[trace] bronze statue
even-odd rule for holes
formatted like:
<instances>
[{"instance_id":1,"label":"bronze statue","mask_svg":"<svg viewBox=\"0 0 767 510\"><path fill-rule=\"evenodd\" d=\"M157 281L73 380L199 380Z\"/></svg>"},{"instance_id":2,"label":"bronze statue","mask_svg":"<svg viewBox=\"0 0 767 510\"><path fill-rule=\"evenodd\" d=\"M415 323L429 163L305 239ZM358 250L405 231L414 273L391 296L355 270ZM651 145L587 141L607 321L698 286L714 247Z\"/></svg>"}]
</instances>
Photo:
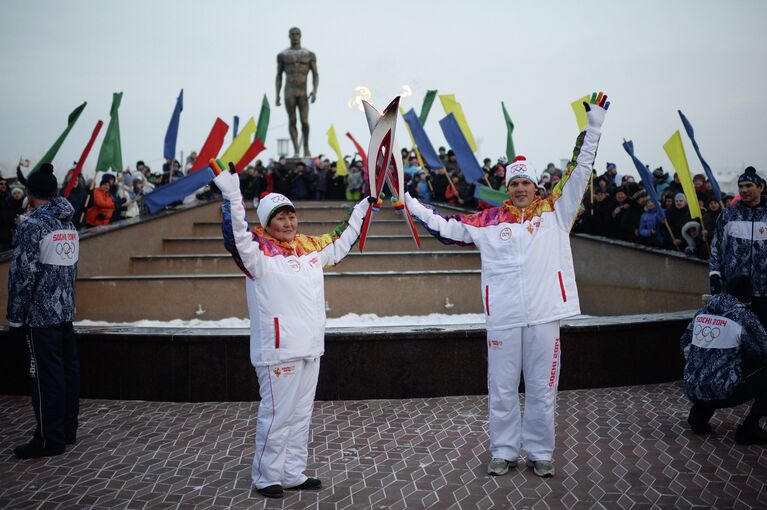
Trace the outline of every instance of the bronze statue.
<instances>
[{"instance_id":1,"label":"bronze statue","mask_svg":"<svg viewBox=\"0 0 767 510\"><path fill-rule=\"evenodd\" d=\"M294 157L299 157L299 143L296 125L296 107L300 113L303 150L303 157L310 157L308 141L309 135L309 125L308 121L309 101L315 102L319 79L315 54L300 46L301 34L300 28L294 27L289 30L290 48L284 50L277 55L276 106L281 106L280 94L282 86L282 73L286 73L286 77L284 93L285 103L289 119L289 130L294 149ZM313 77L313 86L311 94L307 97L306 87L308 74L311 69Z\"/></svg>"}]
</instances>

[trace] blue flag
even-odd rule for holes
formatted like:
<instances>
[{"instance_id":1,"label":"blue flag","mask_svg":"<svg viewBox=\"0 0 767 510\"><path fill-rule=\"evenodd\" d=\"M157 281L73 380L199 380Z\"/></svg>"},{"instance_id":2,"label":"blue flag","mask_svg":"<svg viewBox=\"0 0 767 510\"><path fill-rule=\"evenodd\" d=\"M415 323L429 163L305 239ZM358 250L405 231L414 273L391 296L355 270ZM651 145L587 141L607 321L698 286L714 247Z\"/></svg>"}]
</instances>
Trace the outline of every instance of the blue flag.
<instances>
[{"instance_id":1,"label":"blue flag","mask_svg":"<svg viewBox=\"0 0 767 510\"><path fill-rule=\"evenodd\" d=\"M437 154L424 130L419 118L412 108L404 115L404 119L408 124L415 143L423 159L427 169L432 170L443 168L444 164Z\"/></svg>"},{"instance_id":2,"label":"blue flag","mask_svg":"<svg viewBox=\"0 0 767 510\"><path fill-rule=\"evenodd\" d=\"M458 124L452 113L439 121L439 123L446 139L456 156L458 164L467 182L472 183L483 179L484 174Z\"/></svg>"},{"instance_id":3,"label":"blue flag","mask_svg":"<svg viewBox=\"0 0 767 510\"><path fill-rule=\"evenodd\" d=\"M183 108L183 90L182 88L177 99L175 107L166 132L164 144L164 158L167 160L171 160L175 159L176 147L180 115Z\"/></svg>"},{"instance_id":4,"label":"blue flag","mask_svg":"<svg viewBox=\"0 0 767 510\"><path fill-rule=\"evenodd\" d=\"M640 178L650 198L654 203L656 208L661 209L661 205L659 202L655 188L653 178L651 173L647 167L634 155L633 142L631 141L624 141L623 146L624 150L629 154L640 176Z\"/></svg>"},{"instance_id":5,"label":"blue flag","mask_svg":"<svg viewBox=\"0 0 767 510\"><path fill-rule=\"evenodd\" d=\"M152 214L162 209L169 204L183 200L187 196L193 193L198 189L208 184L215 178L212 170L208 165L181 178L175 179L170 183L163 186L159 187L153 192L144 195L144 201Z\"/></svg>"},{"instance_id":6,"label":"blue flag","mask_svg":"<svg viewBox=\"0 0 767 510\"><path fill-rule=\"evenodd\" d=\"M233 126L232 139L234 140L236 137L238 133L239 129L239 124L240 118L236 114L233 118Z\"/></svg>"},{"instance_id":7,"label":"blue flag","mask_svg":"<svg viewBox=\"0 0 767 510\"><path fill-rule=\"evenodd\" d=\"M694 130L687 118L679 109L678 113L681 119L687 134L690 139L698 157L709 180L712 186L712 190L717 201L721 201L721 193L719 185L710 167L702 156L698 145L694 137Z\"/></svg>"}]
</instances>

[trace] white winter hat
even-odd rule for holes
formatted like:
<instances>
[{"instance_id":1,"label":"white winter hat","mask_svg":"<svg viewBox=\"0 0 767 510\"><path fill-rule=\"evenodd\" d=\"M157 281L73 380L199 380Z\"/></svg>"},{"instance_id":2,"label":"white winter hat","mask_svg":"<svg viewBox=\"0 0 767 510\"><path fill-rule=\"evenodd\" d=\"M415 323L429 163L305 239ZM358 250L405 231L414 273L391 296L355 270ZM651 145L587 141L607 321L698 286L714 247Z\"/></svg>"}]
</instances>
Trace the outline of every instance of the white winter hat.
<instances>
[{"instance_id":1,"label":"white winter hat","mask_svg":"<svg viewBox=\"0 0 767 510\"><path fill-rule=\"evenodd\" d=\"M291 201L284 195L277 193L269 193L261 197L261 198L257 208L257 215L262 226L266 227L277 210L287 206L288 207L295 211L295 207Z\"/></svg>"},{"instance_id":2,"label":"white winter hat","mask_svg":"<svg viewBox=\"0 0 767 510\"><path fill-rule=\"evenodd\" d=\"M525 156L519 155L514 158L513 162L506 167L506 174L505 179L507 187L511 179L520 178L525 178L529 180L534 184L537 184L538 180L534 169L526 160Z\"/></svg>"}]
</instances>

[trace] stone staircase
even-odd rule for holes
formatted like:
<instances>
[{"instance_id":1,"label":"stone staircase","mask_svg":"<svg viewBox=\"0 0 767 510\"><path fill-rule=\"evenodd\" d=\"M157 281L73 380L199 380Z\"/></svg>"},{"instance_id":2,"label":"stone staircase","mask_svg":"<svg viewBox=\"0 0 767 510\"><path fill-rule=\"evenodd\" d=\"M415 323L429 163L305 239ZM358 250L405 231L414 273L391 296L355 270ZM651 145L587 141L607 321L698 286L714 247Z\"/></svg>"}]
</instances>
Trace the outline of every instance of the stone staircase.
<instances>
[{"instance_id":1,"label":"stone staircase","mask_svg":"<svg viewBox=\"0 0 767 510\"><path fill-rule=\"evenodd\" d=\"M243 276L223 246L220 208L213 204L176 235L164 235L157 251L131 255L127 269L119 274L90 274L79 277L77 292L78 319L117 321L191 319L215 320L230 317L247 317ZM473 248L442 245L418 225L422 249L417 248L403 219L387 203L384 208L373 217L364 253L360 253L357 244L341 263L326 270L325 286L326 308L328 317L337 317L349 313L374 313L380 315L420 315L434 313L481 313L479 252ZM297 202L300 233L317 234L329 232L345 219L350 204L342 202ZM257 224L255 210L249 207L247 213L248 223Z\"/></svg>"}]
</instances>

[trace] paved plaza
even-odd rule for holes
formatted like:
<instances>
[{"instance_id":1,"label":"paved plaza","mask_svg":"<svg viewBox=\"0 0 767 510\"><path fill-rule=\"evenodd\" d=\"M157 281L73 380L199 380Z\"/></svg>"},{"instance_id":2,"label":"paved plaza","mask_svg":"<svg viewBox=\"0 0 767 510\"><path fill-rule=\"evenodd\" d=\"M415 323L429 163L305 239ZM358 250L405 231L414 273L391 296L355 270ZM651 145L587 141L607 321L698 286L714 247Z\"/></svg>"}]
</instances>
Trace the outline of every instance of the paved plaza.
<instances>
[{"instance_id":1,"label":"paved plaza","mask_svg":"<svg viewBox=\"0 0 767 510\"><path fill-rule=\"evenodd\" d=\"M283 500L266 500L250 489L250 471L258 403L176 403L82 400L79 442L60 457L18 462L11 453L12 447L27 440L34 420L28 398L0 396L0 508L309 508L330 509L353 508L538 508L767 508L767 447L734 445L732 432L746 408L718 412L712 421L716 433L707 437L693 436L686 427L687 402L678 383L560 392L557 423L558 448L555 454L557 477L543 481L523 465L496 479L484 473L488 456L486 396L391 400L318 402L314 410L308 474L322 478L325 488L316 492L288 492Z\"/></svg>"}]
</instances>

